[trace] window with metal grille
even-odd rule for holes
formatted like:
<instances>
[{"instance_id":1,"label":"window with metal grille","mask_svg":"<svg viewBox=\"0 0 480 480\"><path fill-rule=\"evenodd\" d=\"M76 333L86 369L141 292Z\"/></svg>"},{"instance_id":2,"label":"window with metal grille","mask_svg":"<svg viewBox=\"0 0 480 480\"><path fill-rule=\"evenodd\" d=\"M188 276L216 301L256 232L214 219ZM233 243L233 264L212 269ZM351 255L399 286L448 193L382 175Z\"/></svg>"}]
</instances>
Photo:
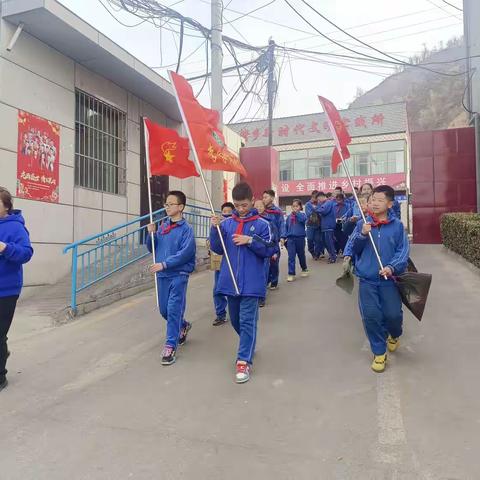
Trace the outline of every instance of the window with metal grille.
<instances>
[{"instance_id":1,"label":"window with metal grille","mask_svg":"<svg viewBox=\"0 0 480 480\"><path fill-rule=\"evenodd\" d=\"M77 89L76 94L75 125L75 185L81 187L113 194L126 195L126 117L125 113L106 103Z\"/></svg>"}]
</instances>

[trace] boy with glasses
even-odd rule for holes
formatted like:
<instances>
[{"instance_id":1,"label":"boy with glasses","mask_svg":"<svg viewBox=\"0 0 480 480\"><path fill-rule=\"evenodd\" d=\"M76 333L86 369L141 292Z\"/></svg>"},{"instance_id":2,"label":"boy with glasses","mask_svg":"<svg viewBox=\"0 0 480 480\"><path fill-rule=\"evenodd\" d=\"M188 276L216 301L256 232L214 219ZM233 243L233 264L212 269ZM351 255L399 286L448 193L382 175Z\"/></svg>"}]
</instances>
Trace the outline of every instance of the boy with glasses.
<instances>
[{"instance_id":1,"label":"boy with glasses","mask_svg":"<svg viewBox=\"0 0 480 480\"><path fill-rule=\"evenodd\" d=\"M157 275L157 279L160 313L167 323L165 346L162 355L162 365L170 365L175 362L177 346L184 344L192 324L184 320L184 315L186 304L186 295L189 276L195 268L196 248L193 230L183 217L183 212L186 205L186 195L180 191L170 191L167 197L165 205L167 217L161 223L157 232L155 224L148 224L148 233L155 233L153 237L155 249L155 263L151 266L150 271ZM148 235L147 244L148 251L152 252L152 235Z\"/></svg>"}]
</instances>

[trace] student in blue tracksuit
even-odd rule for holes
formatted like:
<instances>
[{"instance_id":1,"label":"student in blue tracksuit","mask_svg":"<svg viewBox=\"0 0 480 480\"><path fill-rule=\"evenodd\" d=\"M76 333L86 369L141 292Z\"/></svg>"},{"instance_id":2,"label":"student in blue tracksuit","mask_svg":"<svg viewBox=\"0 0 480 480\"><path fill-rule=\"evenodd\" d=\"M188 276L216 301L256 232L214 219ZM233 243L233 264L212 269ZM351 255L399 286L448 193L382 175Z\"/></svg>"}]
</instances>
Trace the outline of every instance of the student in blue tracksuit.
<instances>
[{"instance_id":1,"label":"student in blue tracksuit","mask_svg":"<svg viewBox=\"0 0 480 480\"><path fill-rule=\"evenodd\" d=\"M29 261L33 254L29 236L21 211L13 209L12 195L4 188L0 186L0 391L8 385L6 374L7 374L6 365L9 354L7 342L7 337L14 315L17 302L23 286L23 265Z\"/></svg>"},{"instance_id":2,"label":"student in blue tracksuit","mask_svg":"<svg viewBox=\"0 0 480 480\"><path fill-rule=\"evenodd\" d=\"M334 206L336 221L336 225L334 233L335 243L335 248L337 255L341 252L343 253L348 237L344 231L343 227L348 215L349 207L345 202L345 197L343 193L338 193L335 198L336 205Z\"/></svg>"},{"instance_id":3,"label":"student in blue tracksuit","mask_svg":"<svg viewBox=\"0 0 480 480\"><path fill-rule=\"evenodd\" d=\"M236 366L236 383L243 383L249 380L255 351L259 305L259 300L265 298L266 292L265 265L264 259L271 257L274 246L269 222L258 215L258 211L253 208L253 193L249 185L245 183L239 183L232 189L232 194L235 210L231 218L221 222L219 217L213 217L210 235L210 245L212 250L218 254L228 253L239 291L237 295L225 258L223 258L217 288L217 292L227 296L231 324L239 336L239 345ZM217 227L218 224L225 244L226 251L224 253Z\"/></svg>"},{"instance_id":4,"label":"student in blue tracksuit","mask_svg":"<svg viewBox=\"0 0 480 480\"><path fill-rule=\"evenodd\" d=\"M269 217L265 217L265 208L263 200L256 200L254 204L254 209L256 209L261 217L266 219L269 222L272 233L272 239L276 246L274 250L273 255L277 254L279 250L279 246L275 242L276 236L275 227L272 228L272 224ZM269 283L270 267L270 263L275 260L272 257L263 259L265 263L264 265L265 269L266 289ZM266 297L259 300L259 307L261 308L265 306L266 302Z\"/></svg>"},{"instance_id":5,"label":"student in blue tracksuit","mask_svg":"<svg viewBox=\"0 0 480 480\"><path fill-rule=\"evenodd\" d=\"M406 271L409 254L409 245L408 238L402 223L391 210L394 198L394 190L388 186L380 186L374 189L370 204L372 214L367 217L367 224L360 220L352 236L352 250L355 260L355 274L360 278L359 293L359 306L364 326L374 357L371 367L375 372L383 372L385 368L387 359L387 347L390 352L395 351L399 344L399 338L402 334L403 315L401 297L392 277ZM381 271L369 237L369 233L371 233L384 267Z\"/></svg>"},{"instance_id":6,"label":"student in blue tracksuit","mask_svg":"<svg viewBox=\"0 0 480 480\"><path fill-rule=\"evenodd\" d=\"M209 250L211 261L211 268L214 272L214 277L213 298L216 317L213 322L213 326L219 326L225 324L227 321L226 317L227 301L226 297L224 295L216 293L222 257L213 253ZM223 219L231 217L235 206L230 202L225 202L221 207L221 211ZM207 245L208 247L208 240Z\"/></svg>"},{"instance_id":7,"label":"student in blue tracksuit","mask_svg":"<svg viewBox=\"0 0 480 480\"><path fill-rule=\"evenodd\" d=\"M184 318L188 280L195 267L196 247L193 230L183 217L183 213L186 203L186 195L180 191L170 191L167 197L165 207L168 218L164 219L155 234L155 224L148 224L148 233L154 233L155 261L150 270L157 278L160 313L167 323L165 346L162 355L162 365L170 365L175 362L177 346L185 344L191 325ZM148 235L147 244L148 251L152 252L152 235Z\"/></svg>"},{"instance_id":8,"label":"student in blue tracksuit","mask_svg":"<svg viewBox=\"0 0 480 480\"><path fill-rule=\"evenodd\" d=\"M324 244L329 254L329 263L335 263L337 258L335 247L334 232L336 228L336 214L335 210L336 204L336 199L328 199L325 193L320 192L318 196L319 204L317 208L318 213L321 215L321 227Z\"/></svg>"},{"instance_id":9,"label":"student in blue tracksuit","mask_svg":"<svg viewBox=\"0 0 480 480\"><path fill-rule=\"evenodd\" d=\"M396 217L397 218L400 220L401 220L401 210L400 203L395 199L393 203L392 210Z\"/></svg>"},{"instance_id":10,"label":"student in blue tracksuit","mask_svg":"<svg viewBox=\"0 0 480 480\"><path fill-rule=\"evenodd\" d=\"M311 199L305 203L305 212L307 219L307 227L306 231L308 251L309 251L314 261L316 261L324 254L324 248L321 231L321 218L317 211L318 202L317 198L319 191L314 189L311 194Z\"/></svg>"},{"instance_id":11,"label":"student in blue tracksuit","mask_svg":"<svg viewBox=\"0 0 480 480\"><path fill-rule=\"evenodd\" d=\"M284 237L285 231L285 223L283 211L279 207L274 204L275 198L275 192L272 190L265 190L263 193L263 200L265 207L264 217L269 219L272 225L272 229L276 235L277 249L271 262L270 267L270 273L269 277L270 289L274 290L278 288L279 274L280 250L278 243Z\"/></svg>"},{"instance_id":12,"label":"student in blue tracksuit","mask_svg":"<svg viewBox=\"0 0 480 480\"><path fill-rule=\"evenodd\" d=\"M306 262L305 249L306 226L307 218L306 214L302 212L303 208L301 200L295 199L292 203L292 213L286 218L286 228L284 240L286 244L288 255L288 274L287 281L291 282L295 280L296 273L295 269L296 259L297 255L299 260L301 271L301 277L307 277L309 273Z\"/></svg>"}]
</instances>

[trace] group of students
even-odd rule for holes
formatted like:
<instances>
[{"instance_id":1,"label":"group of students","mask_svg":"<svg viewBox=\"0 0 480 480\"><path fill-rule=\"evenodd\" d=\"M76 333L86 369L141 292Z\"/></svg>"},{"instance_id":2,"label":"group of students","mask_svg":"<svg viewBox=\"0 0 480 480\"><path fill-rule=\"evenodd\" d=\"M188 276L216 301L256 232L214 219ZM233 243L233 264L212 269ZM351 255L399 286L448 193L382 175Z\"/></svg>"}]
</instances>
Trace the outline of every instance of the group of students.
<instances>
[{"instance_id":1,"label":"group of students","mask_svg":"<svg viewBox=\"0 0 480 480\"><path fill-rule=\"evenodd\" d=\"M309 276L305 255L305 238L315 261L323 254L322 244L327 249L330 264L336 261L338 251L343 251L345 265L353 264L360 280L359 295L360 312L374 357L372 367L375 372L384 371L387 358L387 348L391 353L398 347L402 329L403 316L400 296L394 284L394 276L406 271L409 254L408 239L395 207L394 190L388 186L360 190L358 197L367 222L362 220L358 205L346 202L343 192L337 193L333 199L315 191L304 213L301 200L293 200L291 213L285 218L280 208L274 204L275 192L266 190L261 201L254 201L252 189L247 183L239 183L232 189L233 202L222 204L221 215L212 216L209 241L215 278L214 283L215 325L226 324L227 308L231 323L240 338L236 359L235 380L239 384L249 381L255 353L259 308L264 305L267 289L278 289L281 246L285 245L288 252L288 282L295 279L296 257L300 260L301 276ZM177 349L186 342L191 326L184 318L188 278L195 265L195 241L192 227L182 218L187 199L181 191L171 191L165 205L167 216L157 229L153 223L147 227L152 236L147 242L147 246L152 252L152 238L156 253L156 261L150 270L158 276L158 293L161 313L167 322L166 340L162 356L162 365L171 365L176 361ZM379 267L371 241L377 246L384 268ZM344 236L338 235L339 229L339 225Z\"/></svg>"},{"instance_id":2,"label":"group of students","mask_svg":"<svg viewBox=\"0 0 480 480\"><path fill-rule=\"evenodd\" d=\"M222 205L222 215L212 217L209 241L211 251L217 256L218 267L215 272L214 298L217 316L214 325L225 324L227 307L232 325L239 336L239 345L236 358L235 381L242 384L249 380L255 352L259 309L265 302L267 288L278 289L281 246L285 244L288 252L288 281L294 281L296 260L298 256L302 276L309 276L305 256L305 237L314 261L319 259L327 248L330 264L336 261L337 253L343 251L345 267L353 264L359 282L359 303L360 313L374 358L371 367L377 373L386 369L387 351L394 352L398 347L403 324L402 301L394 282L395 276L406 271L409 257L409 243L394 197L394 191L390 186L364 187L357 193L365 221L359 207L340 191L331 198L321 192L314 192L304 211L301 200L293 200L292 210L285 220L282 210L274 204L275 194L271 189L264 192L262 201L254 202L252 189L247 183L239 183L232 190L233 202ZM155 263L149 268L157 277L159 309L166 322L166 337L162 355L162 365L171 365L176 361L177 349L186 342L192 324L185 320L186 297L189 277L195 268L196 246L193 229L183 217L187 197L180 191L170 191L165 204L166 216L158 227L154 224L148 225L147 249L155 251ZM13 209L12 195L0 186L0 391L7 385L6 364L8 356L7 337L23 282L22 266L32 258L33 251L21 212ZM372 242L374 242L384 268L380 268Z\"/></svg>"}]
</instances>

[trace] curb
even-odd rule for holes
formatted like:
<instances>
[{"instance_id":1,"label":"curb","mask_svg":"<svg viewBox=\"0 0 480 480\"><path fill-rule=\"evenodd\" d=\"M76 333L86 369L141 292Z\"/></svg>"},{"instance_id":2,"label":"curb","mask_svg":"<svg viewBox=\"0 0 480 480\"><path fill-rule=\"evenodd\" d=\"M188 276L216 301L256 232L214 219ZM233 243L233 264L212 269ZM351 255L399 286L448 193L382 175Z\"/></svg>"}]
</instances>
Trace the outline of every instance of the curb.
<instances>
[{"instance_id":1,"label":"curb","mask_svg":"<svg viewBox=\"0 0 480 480\"><path fill-rule=\"evenodd\" d=\"M448 255L454 258L461 263L471 270L474 274L475 273L480 276L480 268L476 267L475 265L471 263L462 256L459 254L449 249L443 245L443 251Z\"/></svg>"}]
</instances>

